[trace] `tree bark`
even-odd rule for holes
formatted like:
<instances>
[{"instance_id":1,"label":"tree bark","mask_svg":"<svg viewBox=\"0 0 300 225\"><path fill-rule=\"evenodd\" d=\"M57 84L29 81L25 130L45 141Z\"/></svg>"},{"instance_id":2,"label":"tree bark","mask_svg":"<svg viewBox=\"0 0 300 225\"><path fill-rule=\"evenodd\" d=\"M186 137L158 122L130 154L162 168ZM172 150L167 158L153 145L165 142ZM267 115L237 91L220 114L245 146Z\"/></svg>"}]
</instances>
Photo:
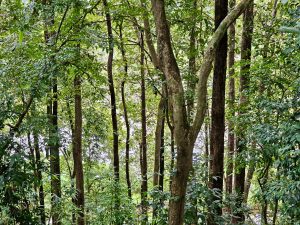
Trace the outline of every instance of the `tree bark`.
<instances>
[{"instance_id":1,"label":"tree bark","mask_svg":"<svg viewBox=\"0 0 300 225\"><path fill-rule=\"evenodd\" d=\"M235 115L234 109L235 93L235 80L233 76L234 76L235 70L234 72L235 54L235 23L233 23L229 28L229 32L228 43L229 47L228 56L229 80L228 104L228 107L230 111L230 117L231 117L228 122L228 149L227 160L226 189L226 193L230 194L232 193L233 177L233 157L235 148L235 144L234 125L231 118ZM230 3L230 9L232 9L235 5L235 0L231 0Z\"/></svg>"},{"instance_id":2,"label":"tree bark","mask_svg":"<svg viewBox=\"0 0 300 225\"><path fill-rule=\"evenodd\" d=\"M251 2L247 8L244 13L243 20L243 28L241 46L241 60L245 63L241 66L240 77L240 91L239 89L240 94L239 105L240 109L239 111L239 115L243 115L246 111L245 107L247 104L247 94L245 93L249 87L250 72L251 48L252 43L253 23L253 7L254 5L253 0ZM240 195L240 199L237 203L236 207L241 208L245 186L245 168L244 164L242 160L236 160L235 169L235 192ZM245 129L242 124L239 128L239 134L237 137L237 155L239 159L243 159L241 155L245 152L247 148L246 143ZM235 224L239 223L243 223L245 219L243 212L238 212L233 219L233 223ZM239 164L237 167L237 163Z\"/></svg>"},{"instance_id":3,"label":"tree bark","mask_svg":"<svg viewBox=\"0 0 300 225\"><path fill-rule=\"evenodd\" d=\"M226 72L227 50L227 33L225 33L223 37L220 41L216 51L214 62L213 86L212 95L211 123L210 146L211 168L211 188L220 192L219 198L215 194L212 199L212 203L216 201L221 202L216 206L215 206L209 217L208 224L216 224L215 216L222 216L222 207L220 204L222 204L223 180L223 175L224 167L223 169L224 155L224 139L225 125L224 121L225 115L225 86ZM228 4L227 0L215 0L215 29L217 29L220 24L227 14L228 10L227 11Z\"/></svg>"}]
</instances>

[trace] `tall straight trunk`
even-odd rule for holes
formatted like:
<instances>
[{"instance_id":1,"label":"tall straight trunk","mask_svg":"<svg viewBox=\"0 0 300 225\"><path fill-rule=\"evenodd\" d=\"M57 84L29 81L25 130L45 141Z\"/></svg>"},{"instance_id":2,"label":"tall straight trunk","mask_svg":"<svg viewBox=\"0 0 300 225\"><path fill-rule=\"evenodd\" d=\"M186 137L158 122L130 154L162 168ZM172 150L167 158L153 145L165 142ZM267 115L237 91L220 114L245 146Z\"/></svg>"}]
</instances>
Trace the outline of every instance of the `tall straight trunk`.
<instances>
[{"instance_id":1,"label":"tall straight trunk","mask_svg":"<svg viewBox=\"0 0 300 225\"><path fill-rule=\"evenodd\" d=\"M66 100L67 110L69 121L71 132L72 145L73 163L74 161L75 162L75 156L76 155L75 150L75 141L74 143L75 137L75 130L73 121L72 116L72 112L70 106L69 99ZM75 163L74 164L73 169L73 171L69 171L71 183L70 185L71 189L73 189L75 188L73 180L74 180L76 175L75 170ZM74 208L72 211L72 225L75 225L76 223L76 214ZM76 196L75 196L73 197L72 198L72 202L76 207Z\"/></svg>"},{"instance_id":2,"label":"tall straight trunk","mask_svg":"<svg viewBox=\"0 0 300 225\"><path fill-rule=\"evenodd\" d=\"M126 79L128 76L128 64L126 56L126 52L124 46L123 33L123 29L122 22L119 27L120 43L120 48L122 57L123 65L125 76L121 84L121 95L123 108L123 112L125 123L126 129L125 156L125 168L126 176L127 188L128 196L131 200L132 197L131 188L130 174L129 161L130 141L130 127L128 117L127 107L126 103L125 94L125 87Z\"/></svg>"},{"instance_id":3,"label":"tall straight trunk","mask_svg":"<svg viewBox=\"0 0 300 225\"><path fill-rule=\"evenodd\" d=\"M82 144L82 97L81 93L82 85L81 75L78 70L74 78L74 110L75 118L73 144L74 144L73 149L74 173L76 180L76 188L77 194L75 202L77 207L78 213L76 217L78 225L85 225L85 216L84 207L85 203L84 188L84 176L83 167ZM75 0L74 3L74 10L75 18L80 18L80 0ZM79 62L80 58L80 43L78 40L76 47L75 62ZM75 25L75 30L79 33L80 26Z\"/></svg>"},{"instance_id":4,"label":"tall straight trunk","mask_svg":"<svg viewBox=\"0 0 300 225\"><path fill-rule=\"evenodd\" d=\"M229 26L244 10L250 0L242 0L232 12L222 22L212 37L205 50L203 63L200 68L197 90L197 104L195 117L191 126L190 126L187 114L185 96L181 77L177 62L172 49L170 32L166 16L164 2L163 0L152 0L152 5L156 28L158 44L158 49L161 66L165 76L168 89L168 94L172 107L172 113L174 120L174 136L177 147L177 153L176 170L172 177L171 194L169 205L169 214L168 223L171 225L179 225L183 224L184 216L184 208L186 191L189 172L192 167L192 162L193 148L197 137L204 120L206 108L207 82L212 66L213 59L216 52L216 48Z\"/></svg>"},{"instance_id":5,"label":"tall straight trunk","mask_svg":"<svg viewBox=\"0 0 300 225\"><path fill-rule=\"evenodd\" d=\"M251 2L247 8L244 13L243 20L243 28L241 46L241 59L243 62L240 73L240 84L239 95L240 93L239 106L240 106L239 115L243 115L246 111L245 107L247 104L247 96L245 92L249 89L250 71L251 49L252 42L253 26L253 9L254 5L253 0ZM237 149L237 157L241 160L236 160L235 179L235 192L240 195L240 199L237 203L236 208L241 208L245 186L245 168L244 163L241 156L247 149L246 142L245 129L242 124L239 128L239 134L236 141ZM233 219L233 224L241 223L245 220L243 212L238 212Z\"/></svg>"},{"instance_id":6,"label":"tall straight trunk","mask_svg":"<svg viewBox=\"0 0 300 225\"><path fill-rule=\"evenodd\" d=\"M51 119L52 131L51 138L50 143L51 141L50 150L50 165L51 181L52 205L52 209L54 210L52 218L53 222L54 225L60 225L61 223L59 219L59 210L57 206L58 206L59 199L61 198L61 189L60 166L59 148L58 125L58 102L57 77L55 76L53 80L53 86L52 93L53 91L52 114L52 121Z\"/></svg>"},{"instance_id":7,"label":"tall straight trunk","mask_svg":"<svg viewBox=\"0 0 300 225\"><path fill-rule=\"evenodd\" d=\"M160 161L161 151L163 147L163 131L164 127L165 109L165 97L163 93L164 93L164 88L162 88L162 95L160 99L157 111L157 118L155 134L155 146L154 165L153 183L153 187L155 187L159 184L160 168Z\"/></svg>"},{"instance_id":8,"label":"tall straight trunk","mask_svg":"<svg viewBox=\"0 0 300 225\"><path fill-rule=\"evenodd\" d=\"M142 224L147 224L148 218L147 213L148 209L147 202L147 193L148 189L147 178L147 144L146 111L146 97L145 76L144 60L145 56L144 47L144 42L143 31L140 31L139 43L140 45L140 63L141 69L140 67L141 73L141 112L142 136L141 140L142 154L142 161L141 174L142 178L141 187L141 198L142 216L143 216L142 220Z\"/></svg>"},{"instance_id":9,"label":"tall straight trunk","mask_svg":"<svg viewBox=\"0 0 300 225\"><path fill-rule=\"evenodd\" d=\"M74 79L75 102L75 110L74 108L75 115L74 138L74 151L75 155L73 155L74 159L74 169L76 180L76 187L77 193L76 206L78 207L79 213L78 211L77 224L80 225L84 225L84 180L82 158L82 110L81 83L81 79L80 75L77 74Z\"/></svg>"},{"instance_id":10,"label":"tall straight trunk","mask_svg":"<svg viewBox=\"0 0 300 225\"><path fill-rule=\"evenodd\" d=\"M41 224L45 225L46 224L45 207L45 202L44 198L45 198L43 185L42 174L42 167L40 151L39 144L38 135L35 129L33 132L34 145L34 149L36 158L36 164L37 176L39 184L38 186L39 200L39 211L41 219Z\"/></svg>"},{"instance_id":11,"label":"tall straight trunk","mask_svg":"<svg viewBox=\"0 0 300 225\"><path fill-rule=\"evenodd\" d=\"M164 170L165 166L164 153L164 135L165 119L165 113L164 111L164 116L162 120L162 127L160 137L161 141L160 152L160 161L159 176L159 180L158 184L159 186L159 190L162 191L164 190Z\"/></svg>"},{"instance_id":12,"label":"tall straight trunk","mask_svg":"<svg viewBox=\"0 0 300 225\"><path fill-rule=\"evenodd\" d=\"M235 54L235 23L233 23L229 28L229 32L228 43L229 47L228 56L229 80L228 104L228 107L230 111L230 117L234 117L235 113L234 111L235 91L235 80L233 76L234 76L235 70L234 72ZM228 149L227 160L226 189L226 193L232 193L233 177L233 157L235 148L235 144L234 125L231 119L229 119L228 124ZM231 0L230 3L230 9L232 9L235 5L235 0Z\"/></svg>"},{"instance_id":13,"label":"tall straight trunk","mask_svg":"<svg viewBox=\"0 0 300 225\"><path fill-rule=\"evenodd\" d=\"M210 178L212 176L211 183L211 188L220 192L219 195L213 195L212 202L218 201L221 203L216 205L213 210L210 214L210 219L208 220L208 224L216 224L215 216L222 216L222 209L221 202L222 204L223 181L223 175L224 167L223 169L224 151L224 137L225 125L224 121L225 115L225 83L226 73L227 51L227 33L225 33L218 46L216 52L214 62L213 88L212 93L211 125L210 144L211 170ZM228 5L227 0L215 0L215 29L217 29L219 25L226 16L228 11L227 9Z\"/></svg>"},{"instance_id":14,"label":"tall straight trunk","mask_svg":"<svg viewBox=\"0 0 300 225\"><path fill-rule=\"evenodd\" d=\"M58 88L57 81L58 83L57 75L57 71L51 67L52 68L46 68L53 73L51 81L51 90L50 99L47 107L47 111L49 119L50 126L49 133L49 144L48 142L50 153L49 157L50 159L51 189L51 200L52 222L55 225L60 225L61 223L59 219L59 207L58 209L59 200L61 197L61 187L60 168L59 145L58 120ZM45 42L48 48L50 49L54 47L54 38L56 34L53 30L54 22L54 3L50 0L43 0L43 4L47 9L45 17L45 28L44 32ZM55 64L55 60L51 55L49 64L52 66Z\"/></svg>"},{"instance_id":15,"label":"tall straight trunk","mask_svg":"<svg viewBox=\"0 0 300 225\"><path fill-rule=\"evenodd\" d=\"M164 143L164 130L165 126L166 106L166 88L164 84L163 84L160 101L159 102L157 113L157 118L155 134L155 151L154 164L153 185L154 188L158 188L158 190L163 191L164 179L164 163L165 165L164 156L164 152L165 148ZM157 215L157 209L163 206L159 205L156 205L153 209L153 219L154 221ZM161 199L159 199L160 201L161 203Z\"/></svg>"}]
</instances>

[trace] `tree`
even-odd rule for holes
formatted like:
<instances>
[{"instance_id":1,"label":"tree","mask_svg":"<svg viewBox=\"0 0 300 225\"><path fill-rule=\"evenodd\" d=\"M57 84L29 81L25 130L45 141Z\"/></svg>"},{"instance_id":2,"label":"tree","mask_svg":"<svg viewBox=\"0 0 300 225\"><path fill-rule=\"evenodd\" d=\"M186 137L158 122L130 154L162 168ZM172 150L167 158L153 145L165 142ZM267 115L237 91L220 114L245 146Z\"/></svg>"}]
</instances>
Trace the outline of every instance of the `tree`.
<instances>
[{"instance_id":1,"label":"tree","mask_svg":"<svg viewBox=\"0 0 300 225\"><path fill-rule=\"evenodd\" d=\"M188 177L192 164L192 153L195 141L204 119L206 108L206 91L207 79L212 67L212 63L215 53L217 45L221 40L230 24L234 21L245 8L250 1L242 1L222 22L214 34L206 49L203 62L200 69L199 80L197 91L197 102L195 119L192 125L189 125L186 112L183 87L179 69L175 58L171 44L170 33L166 17L164 5L164 1L158 0L152 0L152 7L155 20L158 43L158 51L161 65L165 75L169 93L169 99L171 102L173 108L174 126L174 134L177 147L177 159L176 172L172 179L171 198L169 205L169 224L183 224L184 201Z\"/></svg>"},{"instance_id":2,"label":"tree","mask_svg":"<svg viewBox=\"0 0 300 225\"><path fill-rule=\"evenodd\" d=\"M239 115L243 115L246 111L247 101L247 93L246 93L249 88L250 70L251 50L253 27L253 10L254 4L252 0L251 2L245 11L243 17L243 28L241 44L241 59L243 63L243 66L241 66L240 77L240 87L239 92L240 96L239 103L240 110L239 111ZM236 160L235 173L235 192L240 195L240 199L238 205L237 203L237 208L240 208L243 200L243 196L245 184L245 166L243 162L244 161L238 161L239 167ZM243 158L242 154L245 153L247 146L247 139L245 135L245 132L241 126L236 140L237 144L237 155L240 160ZM238 213L233 219L233 223L243 222L245 218L242 211Z\"/></svg>"},{"instance_id":3,"label":"tree","mask_svg":"<svg viewBox=\"0 0 300 225\"><path fill-rule=\"evenodd\" d=\"M224 121L225 113L225 83L226 73L227 51L227 33L225 33L223 37L219 43L215 55L214 64L213 87L212 97L211 120L210 147L210 153L211 161L210 165L211 173L211 188L218 191L219 193L214 195L212 202L212 206L214 201L219 201L220 203L216 206L215 211L215 215L222 216L222 208L221 204L222 200L223 183L224 147L224 139L225 125ZM217 29L220 24L227 14L227 10L228 4L227 0L219 0L215 2L215 29ZM209 220L209 224L216 224L216 219L212 218Z\"/></svg>"}]
</instances>

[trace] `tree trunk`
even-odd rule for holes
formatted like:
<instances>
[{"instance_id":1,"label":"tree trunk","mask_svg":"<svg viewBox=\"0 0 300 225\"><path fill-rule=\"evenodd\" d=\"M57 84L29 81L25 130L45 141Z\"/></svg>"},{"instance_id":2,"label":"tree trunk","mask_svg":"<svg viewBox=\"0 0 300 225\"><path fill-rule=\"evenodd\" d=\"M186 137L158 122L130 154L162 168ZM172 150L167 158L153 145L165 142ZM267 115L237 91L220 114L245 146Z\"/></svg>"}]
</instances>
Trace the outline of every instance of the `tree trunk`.
<instances>
[{"instance_id":1,"label":"tree trunk","mask_svg":"<svg viewBox=\"0 0 300 225\"><path fill-rule=\"evenodd\" d=\"M165 109L165 96L162 95L160 100L159 103L157 112L157 118L155 134L155 148L154 165L153 184L154 189L158 184L159 182L160 170L160 158L161 152L163 145L163 131L164 127ZM164 90L162 90L162 92L163 94Z\"/></svg>"},{"instance_id":2,"label":"tree trunk","mask_svg":"<svg viewBox=\"0 0 300 225\"><path fill-rule=\"evenodd\" d=\"M219 201L220 203L216 206L214 208L209 217L208 224L216 224L215 216L222 216L222 206L220 205L222 202L223 180L224 140L225 122L224 124L225 112L225 84L226 72L227 50L227 33L225 33L218 46L216 50L214 66L214 68L212 98L211 121L210 147L211 165L211 188L220 192L219 198L217 195L213 195L212 202ZM220 24L227 14L228 10L227 11L228 4L227 0L215 0L215 29L217 29Z\"/></svg>"},{"instance_id":3,"label":"tree trunk","mask_svg":"<svg viewBox=\"0 0 300 225\"><path fill-rule=\"evenodd\" d=\"M76 174L75 173L75 154L76 156L75 147L75 142L74 144L75 136L75 132L74 125L72 117L72 112L70 106L69 99L66 100L66 101L68 117L69 119L70 129L71 129L72 147L73 161L74 163L73 170L72 172L70 168L69 174L70 173L71 186L70 184L71 189L74 189L74 182L73 182L75 178ZM76 213L74 209L72 211L72 225L75 225L76 223ZM72 202L76 207L76 196L75 196L73 197L72 198Z\"/></svg>"},{"instance_id":4,"label":"tree trunk","mask_svg":"<svg viewBox=\"0 0 300 225\"><path fill-rule=\"evenodd\" d=\"M245 107L247 104L247 96L245 93L248 89L249 86L250 72L251 49L253 28L253 7L254 5L253 0L251 2L247 8L244 13L243 20L243 28L241 46L241 60L245 63L241 66L240 79L240 97L239 104L240 106L239 115L246 113ZM237 155L240 160L236 160L235 171L235 191L240 195L240 199L237 203L236 208L241 208L245 186L245 168L243 160L241 155L247 150L245 132L245 128L242 124L239 128L240 132L237 138ZM240 212L235 215L233 222L234 224L243 223L245 219L243 212Z\"/></svg>"},{"instance_id":5,"label":"tree trunk","mask_svg":"<svg viewBox=\"0 0 300 225\"><path fill-rule=\"evenodd\" d=\"M53 127L52 126L53 131L50 142L51 142L50 149L50 163L51 183L52 203L52 207L54 210L52 219L54 225L60 225L61 223L59 220L59 214L58 203L56 202L59 202L61 197L61 188L60 167L59 147L58 118L58 109L57 88L57 77L55 77L53 83L53 99L52 118L51 122Z\"/></svg>"},{"instance_id":6,"label":"tree trunk","mask_svg":"<svg viewBox=\"0 0 300 225\"><path fill-rule=\"evenodd\" d=\"M250 188L252 179L253 177L253 173L254 175L255 169L254 164L251 164L248 169L246 178L245 183L244 197L244 201L246 204L248 200L249 192Z\"/></svg>"},{"instance_id":7,"label":"tree trunk","mask_svg":"<svg viewBox=\"0 0 300 225\"><path fill-rule=\"evenodd\" d=\"M34 145L34 149L36 157L36 164L37 176L39 184L38 188L39 196L39 207L41 219L41 224L45 225L46 223L45 208L44 193L42 175L42 170L41 157L40 153L38 135L37 133L34 129L33 133Z\"/></svg>"},{"instance_id":8,"label":"tree trunk","mask_svg":"<svg viewBox=\"0 0 300 225\"><path fill-rule=\"evenodd\" d=\"M142 136L141 140L142 154L142 159L141 176L142 180L141 185L141 195L142 219L142 224L147 224L148 218L147 213L148 209L147 202L147 194L148 190L147 177L147 144L146 111L146 95L145 78L144 57L145 59L144 46L144 42L143 31L140 31L140 35L139 40L141 55L140 53L141 79L141 112Z\"/></svg>"},{"instance_id":9,"label":"tree trunk","mask_svg":"<svg viewBox=\"0 0 300 225\"><path fill-rule=\"evenodd\" d=\"M187 110L189 121L192 121L193 116L194 102L195 97L196 77L196 54L197 56L196 47L196 20L193 20L192 28L190 32L189 50L188 75L188 80L187 84L189 93L187 99ZM197 8L197 0L194 0L192 6L192 10L198 9Z\"/></svg>"},{"instance_id":10,"label":"tree trunk","mask_svg":"<svg viewBox=\"0 0 300 225\"><path fill-rule=\"evenodd\" d=\"M228 107L230 111L230 117L231 117L228 122L228 149L227 160L226 189L226 193L230 194L232 193L233 177L233 157L235 148L235 144L234 125L232 121L232 116L233 118L235 114L234 110L235 92L235 80L233 76L234 76L235 70L234 72L235 54L235 23L233 23L229 28L229 32L228 43L229 47L228 56L229 80L228 106ZM230 9L232 9L235 5L235 0L231 0L230 3Z\"/></svg>"},{"instance_id":11,"label":"tree trunk","mask_svg":"<svg viewBox=\"0 0 300 225\"><path fill-rule=\"evenodd\" d=\"M160 140L161 138L160 155L160 160L159 181L158 183L160 192L161 191L163 191L164 187L164 163L165 165L164 158L164 132L165 120L165 116L164 116L162 120L162 126ZM165 115L165 111L164 114Z\"/></svg>"},{"instance_id":12,"label":"tree trunk","mask_svg":"<svg viewBox=\"0 0 300 225\"><path fill-rule=\"evenodd\" d=\"M81 79L80 75L77 74L74 79L75 101L75 116L74 139L74 151L75 155L73 156L74 158L74 167L75 171L76 183L77 197L76 204L79 210L77 221L77 225L84 225L84 180L82 160L82 106L81 101L82 103L81 94Z\"/></svg>"},{"instance_id":13,"label":"tree trunk","mask_svg":"<svg viewBox=\"0 0 300 225\"><path fill-rule=\"evenodd\" d=\"M114 86L112 66L113 62L114 44L112 31L112 27L111 18L107 2L106 0L103 0L103 4L105 9L106 22L107 26L108 42L108 55L107 68L109 87L110 96L111 104L111 114L113 130L113 158L114 174L116 185L116 189L114 197L115 199L115 208L116 212L117 224L121 224L118 213L120 207L119 190L119 151L118 128L116 108L116 100Z\"/></svg>"},{"instance_id":14,"label":"tree trunk","mask_svg":"<svg viewBox=\"0 0 300 225\"><path fill-rule=\"evenodd\" d=\"M52 220L53 225L60 225L61 223L59 219L59 210L58 206L61 196L61 186L60 169L59 146L58 120L58 99L57 72L52 68L47 68L54 74L51 80L51 98L48 106L47 107L47 111L49 119L50 126L49 139L50 161L51 187L51 200ZM47 7L47 11L45 17L45 27L44 34L45 42L48 48L54 48L54 42L55 32L53 31L54 21L54 3L50 0L43 0L43 4ZM52 57L50 57L51 65L55 64L55 59Z\"/></svg>"},{"instance_id":15,"label":"tree trunk","mask_svg":"<svg viewBox=\"0 0 300 225\"><path fill-rule=\"evenodd\" d=\"M124 66L123 65L124 69L125 77L122 82L121 85L121 94L123 109L125 123L126 129L126 136L125 149L126 147L125 154L125 168L126 176L127 188L128 196L130 199L132 198L131 189L130 172L129 165L129 161L130 141L130 127L128 117L126 102L125 95L125 81L128 76L128 64L126 56L125 47L124 49L123 31L122 22L119 28L120 39L120 43L122 58Z\"/></svg>"}]
</instances>

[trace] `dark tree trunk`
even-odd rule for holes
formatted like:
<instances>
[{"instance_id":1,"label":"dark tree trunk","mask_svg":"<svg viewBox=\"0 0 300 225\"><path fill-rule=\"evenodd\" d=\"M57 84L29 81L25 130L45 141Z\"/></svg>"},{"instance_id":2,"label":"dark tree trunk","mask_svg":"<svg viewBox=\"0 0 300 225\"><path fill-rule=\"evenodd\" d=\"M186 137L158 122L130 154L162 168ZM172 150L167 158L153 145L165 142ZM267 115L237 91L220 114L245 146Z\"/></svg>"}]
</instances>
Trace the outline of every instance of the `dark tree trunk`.
<instances>
[{"instance_id":1,"label":"dark tree trunk","mask_svg":"<svg viewBox=\"0 0 300 225\"><path fill-rule=\"evenodd\" d=\"M147 144L146 111L146 98L145 75L144 60L145 56L144 49L144 39L143 35L144 35L142 31L140 31L140 35L139 40L141 55L140 55L141 77L141 112L142 136L141 140L142 154L142 161L141 174L142 178L141 187L141 195L142 219L142 224L147 224L148 218L147 213L148 209L147 202L147 193L148 189L147 180Z\"/></svg>"},{"instance_id":2,"label":"dark tree trunk","mask_svg":"<svg viewBox=\"0 0 300 225\"><path fill-rule=\"evenodd\" d=\"M74 161L73 171L70 169L69 173L71 182L71 186L70 184L71 189L74 189L74 182L73 182L75 178L76 174L75 173L75 154L76 156L75 147L75 142L74 144L75 136L75 132L74 125L72 117L72 112L70 106L70 105L68 98L66 102L67 108L67 109L69 120L70 127L71 131L72 145L73 163ZM76 223L76 213L74 209L72 211L72 225L75 225ZM75 196L73 197L72 198L72 202L76 207L76 196Z\"/></svg>"},{"instance_id":3,"label":"dark tree trunk","mask_svg":"<svg viewBox=\"0 0 300 225\"><path fill-rule=\"evenodd\" d=\"M36 164L37 176L39 184L38 188L39 196L39 207L41 219L41 223L44 225L46 224L45 208L44 193L42 175L42 168L41 157L40 153L39 144L38 135L36 131L33 131L34 147L35 154L36 158Z\"/></svg>"},{"instance_id":4,"label":"dark tree trunk","mask_svg":"<svg viewBox=\"0 0 300 225\"><path fill-rule=\"evenodd\" d=\"M165 165L164 158L164 133L165 121L165 117L163 117L162 122L161 136L160 137L161 141L160 152L160 160L159 177L159 181L158 183L160 192L161 191L163 191L164 187L164 163ZM165 116L165 111L164 114Z\"/></svg>"},{"instance_id":5,"label":"dark tree trunk","mask_svg":"<svg viewBox=\"0 0 300 225\"><path fill-rule=\"evenodd\" d=\"M119 147L118 126L117 119L116 104L116 100L114 86L112 66L113 66L114 40L113 42L112 25L111 18L108 5L106 0L103 0L103 4L105 9L106 22L107 26L108 42L108 55L107 68L109 87L110 96L111 104L111 114L113 130L113 158L114 174L116 185L116 189L114 197L115 199L115 205L116 215L117 224L121 224L118 213L120 207L119 190Z\"/></svg>"},{"instance_id":6,"label":"dark tree trunk","mask_svg":"<svg viewBox=\"0 0 300 225\"><path fill-rule=\"evenodd\" d=\"M51 90L50 99L47 107L47 111L49 119L50 126L49 139L49 144L48 142L50 153L50 163L51 185L51 197L52 219L52 223L55 225L60 225L61 223L59 219L59 210L58 203L61 196L61 186L60 169L59 146L58 120L58 98L57 71L52 68L55 63L55 59L52 57L50 57L50 62L51 68L46 68L53 73L53 78L51 81ZM45 28L44 32L45 42L48 48L54 48L54 42L55 32L53 31L54 21L54 3L50 0L43 0L43 4L48 8L45 15Z\"/></svg>"},{"instance_id":7,"label":"dark tree trunk","mask_svg":"<svg viewBox=\"0 0 300 225\"><path fill-rule=\"evenodd\" d=\"M235 52L235 23L233 23L229 28L229 32L228 43L229 47L228 56L229 80L228 104L228 107L230 111L230 117L234 117L235 113L234 111L235 91L235 83L234 74ZM231 192L232 194L233 176L233 157L235 148L235 144L234 125L231 118L230 120L229 118L228 125L228 149L227 160L226 189L226 193L230 194ZM231 0L230 3L230 9L232 9L235 5L235 0Z\"/></svg>"},{"instance_id":8,"label":"dark tree trunk","mask_svg":"<svg viewBox=\"0 0 300 225\"><path fill-rule=\"evenodd\" d=\"M57 203L61 197L61 187L60 168L59 145L58 121L58 101L57 78L56 76L53 80L53 89L52 118L51 122L52 127L52 131L50 143L51 143L50 148L50 163L51 183L52 203L52 207L54 211L53 214L52 220L54 225L60 225L61 223L59 219L59 211Z\"/></svg>"},{"instance_id":9,"label":"dark tree trunk","mask_svg":"<svg viewBox=\"0 0 300 225\"><path fill-rule=\"evenodd\" d=\"M74 138L74 151L75 155L73 156L74 158L74 169L76 180L76 188L77 192L76 207L77 205L79 211L77 219L77 224L80 225L84 225L84 177L83 173L82 154L82 111L81 84L81 79L80 75L76 75L74 79L75 101L75 115Z\"/></svg>"},{"instance_id":10,"label":"dark tree trunk","mask_svg":"<svg viewBox=\"0 0 300 225\"><path fill-rule=\"evenodd\" d=\"M163 147L163 140L164 136L163 135L165 112L165 96L162 94L161 98L159 102L157 113L157 118L155 134L155 147L154 166L153 183L153 187L155 187L159 184L160 168L160 163L161 157L160 159L162 149ZM164 90L162 90L162 93L164 93Z\"/></svg>"},{"instance_id":11,"label":"dark tree trunk","mask_svg":"<svg viewBox=\"0 0 300 225\"><path fill-rule=\"evenodd\" d=\"M245 107L247 104L247 98L245 93L248 89L249 85L250 73L251 47L252 43L253 23L253 7L254 5L253 0L251 2L247 8L244 13L243 20L243 28L241 46L241 60L245 63L241 66L240 79L240 91L239 89L240 95L239 104L240 106L239 115L243 115L246 111ZM237 155L239 160L236 160L236 169L238 166L238 172L235 168L235 192L239 194L240 198L237 203L236 208L241 208L245 186L245 166L243 166L244 163L241 155L247 150L246 141L244 126L242 124L239 128L239 134L236 141L237 149ZM239 223L243 223L245 219L243 212L238 212L233 219L233 223L235 224Z\"/></svg>"},{"instance_id":12,"label":"dark tree trunk","mask_svg":"<svg viewBox=\"0 0 300 225\"><path fill-rule=\"evenodd\" d=\"M211 164L210 177L212 177L210 185L212 189L219 191L221 197L213 196L212 201L218 201L222 202L223 181L223 177L224 143L224 137L225 125L224 121L225 115L225 83L226 73L227 51L227 34L225 34L221 40L217 48L215 56L213 82L212 100L211 119L210 147ZM215 29L217 29L222 20L226 17L228 10L227 11L228 4L227 0L215 0ZM208 224L216 224L215 216L222 216L222 208L219 203L213 210L210 214L210 219L208 220Z\"/></svg>"},{"instance_id":13,"label":"dark tree trunk","mask_svg":"<svg viewBox=\"0 0 300 225\"><path fill-rule=\"evenodd\" d=\"M130 174L129 161L130 141L130 127L128 117L126 101L125 96L125 81L128 76L128 64L126 56L126 52L124 46L123 33L123 29L122 22L119 28L120 40L120 45L122 57L125 76L125 77L121 84L121 94L123 109L125 123L126 129L126 136L125 149L126 147L125 154L125 168L126 176L127 188L128 196L131 200L132 197L131 188Z\"/></svg>"},{"instance_id":14,"label":"dark tree trunk","mask_svg":"<svg viewBox=\"0 0 300 225\"><path fill-rule=\"evenodd\" d=\"M113 154L114 158L113 160L115 179L118 183L119 181L119 163L118 142L118 126L117 121L116 104L116 100L114 86L112 67L113 61L113 44L114 46L113 39L111 19L111 18L106 0L103 0L103 3L106 10L106 16L107 30L109 45L108 52L109 52L107 64L108 79L111 102L111 113L113 129Z\"/></svg>"}]
</instances>

